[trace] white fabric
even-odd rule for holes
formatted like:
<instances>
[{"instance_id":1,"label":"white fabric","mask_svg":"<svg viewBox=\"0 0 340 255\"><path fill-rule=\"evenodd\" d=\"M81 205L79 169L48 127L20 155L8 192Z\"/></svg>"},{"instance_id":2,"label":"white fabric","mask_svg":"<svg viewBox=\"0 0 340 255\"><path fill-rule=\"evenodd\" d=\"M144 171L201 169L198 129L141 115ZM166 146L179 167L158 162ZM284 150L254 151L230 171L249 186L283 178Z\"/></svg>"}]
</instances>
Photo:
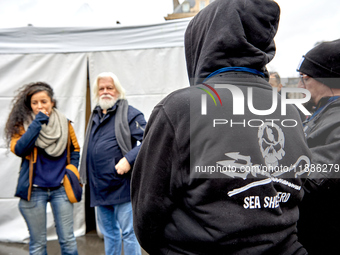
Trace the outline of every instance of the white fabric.
<instances>
[{"instance_id":1,"label":"white fabric","mask_svg":"<svg viewBox=\"0 0 340 255\"><path fill-rule=\"evenodd\" d=\"M7 120L13 97L19 87L30 82L43 81L48 83L53 87L57 101L57 107L68 119L73 120L73 124L81 149L84 141L86 102L87 78L92 89L93 80L100 72L107 71L115 73L126 90L127 99L131 105L143 112L147 120L155 105L168 94L177 89L189 86L186 70L184 52L184 32L189 20L185 19L144 26L117 27L111 28L47 28L29 27L5 29L0 29L0 136L3 137L4 126ZM0 183L0 241L27 242L29 237L25 223L19 212L17 205L19 200L14 196L21 159L5 149L4 140L0 139L0 158L1 162ZM76 236L85 234L85 211L83 198L82 202L74 204L74 228ZM52 214L48 206L48 240L56 239Z\"/></svg>"},{"instance_id":2,"label":"white fabric","mask_svg":"<svg viewBox=\"0 0 340 255\"><path fill-rule=\"evenodd\" d=\"M140 49L183 46L184 34L187 25L190 19L180 19L178 20L168 21L161 23L153 24L142 26L126 26L104 27L80 27L76 28L72 27L37 27L31 26L16 28L8 28L0 29L0 53L53 53L76 52L110 51L115 50Z\"/></svg>"},{"instance_id":3,"label":"white fabric","mask_svg":"<svg viewBox=\"0 0 340 255\"><path fill-rule=\"evenodd\" d=\"M172 48L160 48L140 50L113 51L109 52L97 52L89 53L90 81L91 91L94 90L92 86L96 77L99 73L109 71L115 73L119 79L121 84L126 89L126 94L129 104L142 111L147 119L148 119L154 106L163 98L168 94L177 89L189 86L189 82L187 77L184 50L183 46ZM94 102L92 102L92 110L94 106Z\"/></svg>"}]
</instances>

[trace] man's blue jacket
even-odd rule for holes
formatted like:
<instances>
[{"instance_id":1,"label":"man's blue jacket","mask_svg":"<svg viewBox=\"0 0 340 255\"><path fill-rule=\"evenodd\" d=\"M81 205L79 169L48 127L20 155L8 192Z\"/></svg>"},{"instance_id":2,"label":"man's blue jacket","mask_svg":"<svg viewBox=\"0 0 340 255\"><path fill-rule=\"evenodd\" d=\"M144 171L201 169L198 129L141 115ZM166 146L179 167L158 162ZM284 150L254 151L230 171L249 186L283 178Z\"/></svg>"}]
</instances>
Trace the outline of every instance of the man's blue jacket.
<instances>
[{"instance_id":1,"label":"man's blue jacket","mask_svg":"<svg viewBox=\"0 0 340 255\"><path fill-rule=\"evenodd\" d=\"M123 175L119 175L116 170L115 166L123 156L122 152L117 142L115 128L117 103L112 108L108 109L107 114L103 114L99 105L94 109L92 121L91 132L88 142L88 146L86 160L88 178L88 183L90 187L90 207L105 205L111 205L123 203L130 201L130 190L131 170L127 173ZM128 114L127 118L129 125L131 136L131 141L132 149L124 156L132 167L139 151L141 145L137 145L137 141L141 142L142 140L146 123L144 116L140 111L131 106L128 106Z\"/></svg>"}]
</instances>

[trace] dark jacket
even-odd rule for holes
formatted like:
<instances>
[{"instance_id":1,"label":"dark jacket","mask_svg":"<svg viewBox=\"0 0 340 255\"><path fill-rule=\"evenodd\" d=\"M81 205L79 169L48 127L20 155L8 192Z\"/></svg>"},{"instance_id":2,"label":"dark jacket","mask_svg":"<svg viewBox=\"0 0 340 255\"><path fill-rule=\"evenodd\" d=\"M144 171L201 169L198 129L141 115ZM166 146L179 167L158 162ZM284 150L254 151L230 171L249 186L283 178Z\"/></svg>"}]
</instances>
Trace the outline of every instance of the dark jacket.
<instances>
[{"instance_id":1,"label":"dark jacket","mask_svg":"<svg viewBox=\"0 0 340 255\"><path fill-rule=\"evenodd\" d=\"M253 73L232 71L218 74L206 79L203 86L199 81L206 78L209 74L223 67L247 67L265 73L265 65L274 55L274 45L272 40L276 30L279 14L279 8L275 2L263 0L259 1L242 0L218 1L213 2L199 13L189 24L185 39L188 73L194 86L173 92L155 107L148 122L142 146L137 158L132 178L132 199L135 233L142 247L150 254L307 254L297 240L296 225L299 216L298 205L303 196L302 181L295 176L302 173L303 165L309 163L309 151L305 141L298 112L292 105L287 107L287 115L281 115L280 98L276 110L266 115L253 114L248 108L247 99L251 90L255 109L270 109L272 104L272 89L264 77ZM287 171L268 172L269 166L286 167ZM252 167L258 172L247 173L245 169ZM232 112L244 109L244 113L238 114ZM204 95L207 103L205 108L203 103Z\"/></svg>"},{"instance_id":2,"label":"dark jacket","mask_svg":"<svg viewBox=\"0 0 340 255\"><path fill-rule=\"evenodd\" d=\"M310 254L337 254L340 249L340 245L338 238L340 235L340 221L339 217L340 205L339 199L340 189L340 97L329 103L329 98L323 98L320 103L320 107L316 111L318 112L305 122L304 128L308 145L312 152L312 163L309 177L306 181L305 188L305 195L300 207L300 219L298 223L299 238Z\"/></svg>"},{"instance_id":3,"label":"dark jacket","mask_svg":"<svg viewBox=\"0 0 340 255\"><path fill-rule=\"evenodd\" d=\"M14 135L11 141L10 148L13 153L22 158L21 168L20 171L15 196L19 197L28 201L30 200L33 182L33 176L34 168L37 158L38 149L35 146L35 142L39 135L41 129L41 125L47 122L48 117L42 113L38 113L30 125L26 132L22 126L20 134ZM68 129L69 135L71 139L70 150L70 164L67 166L65 157L65 172L66 174L66 168L72 169L72 165L78 168L79 160L79 154L80 148L73 127L69 121Z\"/></svg>"},{"instance_id":4,"label":"dark jacket","mask_svg":"<svg viewBox=\"0 0 340 255\"><path fill-rule=\"evenodd\" d=\"M130 188L131 170L127 173L123 175L119 175L116 170L115 166L123 156L121 149L120 149L116 138L115 127L117 103L112 108L108 110L107 114L103 115L100 107L98 105L94 110L91 131L88 142L88 146L86 162L88 177L88 182L90 186L90 201L91 206L108 205L113 205L130 201ZM132 167L133 166L141 145L137 145L137 141L141 142L143 137L144 129L146 122L142 113L133 107L129 105L127 119L130 128L132 149L124 156Z\"/></svg>"}]
</instances>

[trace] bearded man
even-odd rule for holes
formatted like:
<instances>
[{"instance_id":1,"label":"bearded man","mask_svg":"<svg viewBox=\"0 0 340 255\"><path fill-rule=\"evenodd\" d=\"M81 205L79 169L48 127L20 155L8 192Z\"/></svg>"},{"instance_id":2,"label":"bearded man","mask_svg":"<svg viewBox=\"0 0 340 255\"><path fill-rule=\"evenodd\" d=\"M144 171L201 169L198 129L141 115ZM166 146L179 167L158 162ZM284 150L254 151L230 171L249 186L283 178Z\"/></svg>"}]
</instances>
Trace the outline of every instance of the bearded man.
<instances>
[{"instance_id":1,"label":"bearded man","mask_svg":"<svg viewBox=\"0 0 340 255\"><path fill-rule=\"evenodd\" d=\"M103 235L106 255L121 254L122 241L123 241L125 254L141 254L141 250L135 235L133 228L132 210L130 196L130 192L131 170L140 148L136 141L142 142L146 122L144 116L140 111L129 105L125 97L125 90L121 85L116 75L110 72L106 72L98 75L94 82L93 96L97 104L92 113L88 124L82 156L80 173L82 182L84 183L88 182L90 190L90 207L97 207L97 219L99 228Z\"/></svg>"}]
</instances>

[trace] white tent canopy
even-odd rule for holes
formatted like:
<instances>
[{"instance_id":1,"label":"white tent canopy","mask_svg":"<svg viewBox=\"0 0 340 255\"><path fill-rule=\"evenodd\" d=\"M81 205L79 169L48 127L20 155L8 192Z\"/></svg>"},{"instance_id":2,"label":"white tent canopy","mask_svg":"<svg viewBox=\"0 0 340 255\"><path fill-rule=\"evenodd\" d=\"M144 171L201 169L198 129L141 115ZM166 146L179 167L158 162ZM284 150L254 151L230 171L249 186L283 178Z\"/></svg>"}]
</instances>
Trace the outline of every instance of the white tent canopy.
<instances>
[{"instance_id":1,"label":"white tent canopy","mask_svg":"<svg viewBox=\"0 0 340 255\"><path fill-rule=\"evenodd\" d=\"M161 23L142 26L126 26L104 27L37 27L31 26L16 28L8 28L0 29L0 54L31 53L65 53L86 52L109 51L158 48L183 47L184 32L189 19L180 19Z\"/></svg>"},{"instance_id":2,"label":"white tent canopy","mask_svg":"<svg viewBox=\"0 0 340 255\"><path fill-rule=\"evenodd\" d=\"M142 26L118 26L111 28L51 28L27 27L0 29L0 134L4 138L4 128L11 106L11 101L18 88L31 82L42 81L47 82L54 88L58 109L66 115L73 123L79 143L82 147L84 140L87 84L88 79L91 88L94 78L101 72L110 71L115 73L126 90L129 103L143 112L147 120L154 106L168 94L177 89L189 86L186 71L183 43L185 30L189 20L184 19ZM0 160L2 164L0 186L0 241L21 242L27 242L29 236L25 223L17 208L18 200L14 195L21 159L7 150L5 141L0 139ZM74 206L75 233L77 236L85 234L84 200ZM48 239L55 239L54 223L48 206Z\"/></svg>"}]
</instances>

